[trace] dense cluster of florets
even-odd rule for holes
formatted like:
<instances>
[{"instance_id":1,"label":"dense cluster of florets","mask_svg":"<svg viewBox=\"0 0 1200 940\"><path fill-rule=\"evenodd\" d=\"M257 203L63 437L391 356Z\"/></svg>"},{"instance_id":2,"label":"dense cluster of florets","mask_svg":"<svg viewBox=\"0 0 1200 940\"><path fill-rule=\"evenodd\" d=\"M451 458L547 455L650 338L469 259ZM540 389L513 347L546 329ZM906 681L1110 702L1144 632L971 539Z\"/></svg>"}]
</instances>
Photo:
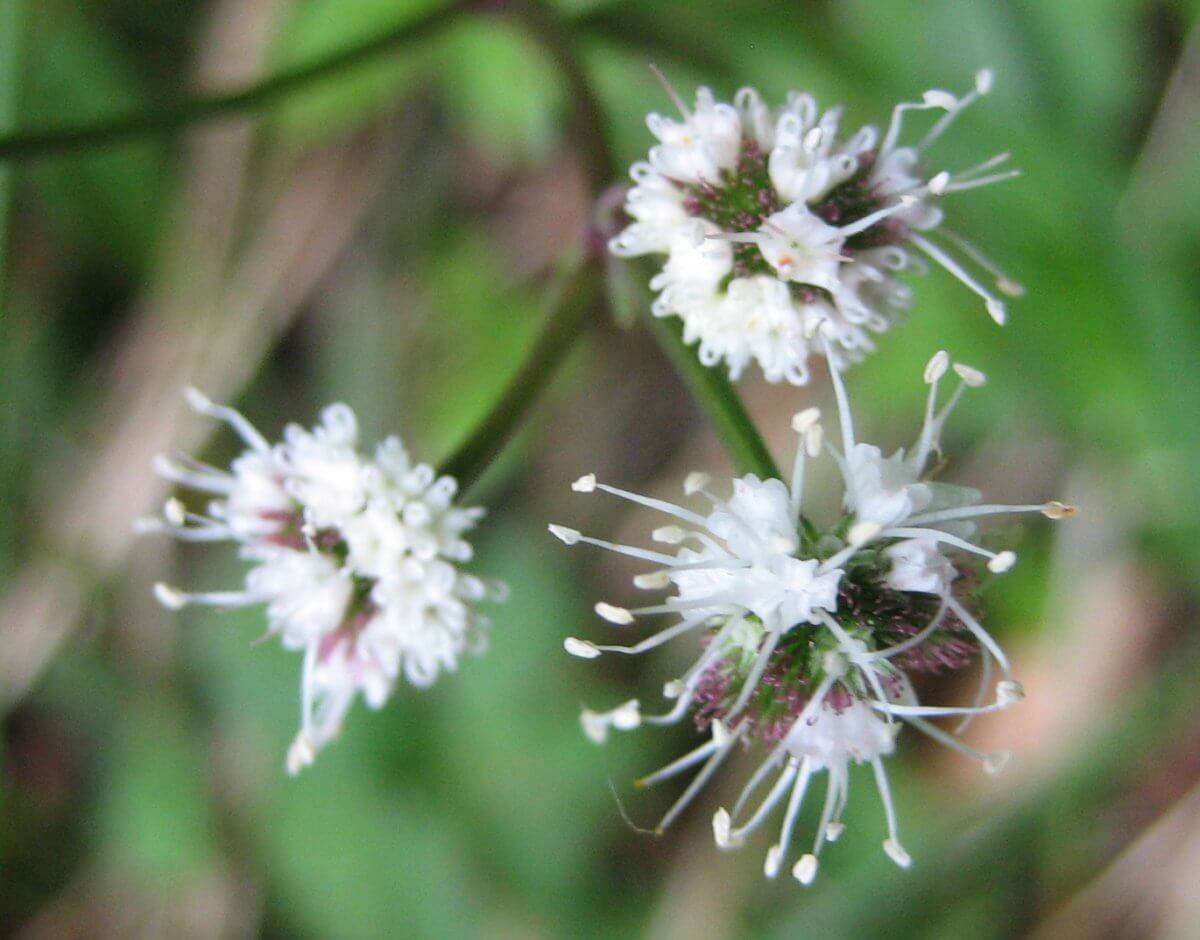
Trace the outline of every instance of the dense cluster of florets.
<instances>
[{"instance_id":1,"label":"dense cluster of florets","mask_svg":"<svg viewBox=\"0 0 1200 940\"><path fill-rule=\"evenodd\" d=\"M973 558L994 575L1010 570L1017 557L1010 551L994 552L971 540L977 518L1035 511L1055 520L1073 514L1073 508L1057 502L1015 506L981 504L978 491L927 480L925 473L947 419L965 389L985 384L983 374L959 363L953 367L961 382L947 403L938 408L938 389L952 362L940 351L924 369L929 391L925 421L913 447L885 457L878 447L857 441L847 395L833 355L828 356L838 407L841 449L825 441L816 408L796 414L793 425L800 437L791 483L748 475L733 481L729 497L716 494L703 473L689 476L684 493L707 501L707 512L630 493L585 476L574 483L576 492L606 491L669 515L675 521L653 532L666 552L607 542L558 525L550 530L567 544L589 543L646 561L657 567L634 578L641 589L675 589L665 602L629 610L601 602L595 610L611 623L626 627L645 615L676 617L678 621L633 646L598 645L572 636L565 641L567 651L579 657L640 653L692 631L701 634L700 655L682 675L664 685L664 696L675 703L663 714L645 714L636 699L607 712L584 711L580 721L589 737L601 743L611 731L691 719L711 739L641 782L649 785L703 765L659 826L664 829L684 809L736 744L756 742L768 751L731 812L720 810L713 821L718 845L737 848L790 791L781 837L768 853L765 871L773 878L787 857L793 824L813 774L827 772L827 794L814 845L792 868L798 881L811 883L822 846L840 833L851 764L870 763L883 801L888 833L883 849L902 867L910 861L901 844L883 759L892 754L902 722L997 771L1006 757L978 753L929 719L953 716L969 718L1008 707L1023 698L1004 652L972 613ZM806 463L827 451L838 464L844 485L843 516L824 530L801 515ZM921 706L912 681L914 675L964 669L980 659L981 685L972 704L959 707ZM759 808L738 825L744 806L760 784L773 772L776 780ZM1002 674L992 686L993 664Z\"/></svg>"},{"instance_id":2,"label":"dense cluster of florets","mask_svg":"<svg viewBox=\"0 0 1200 940\"><path fill-rule=\"evenodd\" d=\"M197 412L229 422L248 446L226 472L188 459L159 458L157 469L166 479L214 497L203 512L191 512L177 499L168 500L162 518L141 521L142 530L169 532L186 541L233 540L251 565L242 591L187 593L161 583L155 589L160 602L174 610L193 602L223 607L265 604L269 629L288 649L304 650L301 684L301 728L287 758L292 773L312 762L318 749L337 735L345 714L360 691L370 707L382 707L401 674L418 687L431 684L443 669L454 670L461 655L483 649L487 622L474 605L503 591L458 568L473 554L463 535L474 526L484 510L454 506L457 484L426 465L413 463L397 437L386 438L370 456L359 451L357 420L348 406L330 405L312 431L290 424L281 443L272 446L239 413L189 389L188 400Z\"/></svg>"},{"instance_id":3,"label":"dense cluster of florets","mask_svg":"<svg viewBox=\"0 0 1200 940\"><path fill-rule=\"evenodd\" d=\"M714 721L742 723L746 726L745 738L774 746L786 736L824 678L825 656L838 650L838 643L824 626L803 623L784 634L770 656L757 685L739 717L730 713L753 665L753 652L757 645L734 640L726 642L726 653L705 669L696 688L693 718L697 730L708 734ZM943 615L936 630L921 635L937 613L937 601L932 596L888 589L877 557L874 564L861 564L845 572L839 585L837 609L832 615L848 635L858 637L872 650L895 648L920 635L920 641L896 654L892 661L900 672L878 676L890 699L898 700L904 693L899 673L912 676L945 674L971 668L979 649L965 624L954 614ZM837 684L826 695L825 706L839 713L850 707L855 699L845 685ZM968 577L952 585L959 602L970 603L969 586L974 580ZM720 629L715 627L700 640L706 648ZM761 624L749 623L745 629L756 631L761 639Z\"/></svg>"},{"instance_id":4,"label":"dense cluster of florets","mask_svg":"<svg viewBox=\"0 0 1200 940\"><path fill-rule=\"evenodd\" d=\"M942 197L1012 177L1014 170L993 171L1008 158L1005 153L957 174L927 171L927 151L963 109L991 89L991 74L978 74L974 88L961 98L940 90L927 91L921 101L898 105L884 134L869 126L845 138L840 136L841 109L821 112L811 95L793 92L782 107L770 109L753 89L741 89L731 104L717 101L707 88L699 89L693 109L672 92L680 118L651 114L646 121L659 143L630 171L634 182L624 206L631 223L609 243L617 256L666 255L663 269L651 279L654 315L681 317L686 341L698 343L698 355L708 366L724 361L735 379L753 359L769 381L807 382L809 355L822 347L814 338L820 332L839 364L855 361L874 348L873 335L883 332L912 301L911 288L896 276L907 269L922 270L927 260L940 265L982 298L994 320L1005 321L1005 305L966 268L972 264L996 278L999 291L1015 295L1021 290L970 243L943 226ZM926 135L914 145L900 144L904 114L919 109L941 114ZM933 238L936 229L967 259L964 265Z\"/></svg>"}]
</instances>

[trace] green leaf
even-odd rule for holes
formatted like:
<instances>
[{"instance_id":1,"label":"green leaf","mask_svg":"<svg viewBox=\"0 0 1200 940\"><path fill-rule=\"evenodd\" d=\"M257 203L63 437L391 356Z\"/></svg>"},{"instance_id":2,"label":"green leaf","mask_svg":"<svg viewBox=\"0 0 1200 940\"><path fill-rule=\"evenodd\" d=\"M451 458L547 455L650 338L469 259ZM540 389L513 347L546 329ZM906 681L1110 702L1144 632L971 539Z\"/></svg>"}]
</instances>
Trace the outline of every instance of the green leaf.
<instances>
[{"instance_id":1,"label":"green leaf","mask_svg":"<svg viewBox=\"0 0 1200 940\"><path fill-rule=\"evenodd\" d=\"M181 703L164 693L126 700L113 737L108 740L104 754L104 780L96 819L103 853L115 865L153 881L183 879L210 866L215 857L214 820L209 812L205 755L187 725Z\"/></svg>"}]
</instances>

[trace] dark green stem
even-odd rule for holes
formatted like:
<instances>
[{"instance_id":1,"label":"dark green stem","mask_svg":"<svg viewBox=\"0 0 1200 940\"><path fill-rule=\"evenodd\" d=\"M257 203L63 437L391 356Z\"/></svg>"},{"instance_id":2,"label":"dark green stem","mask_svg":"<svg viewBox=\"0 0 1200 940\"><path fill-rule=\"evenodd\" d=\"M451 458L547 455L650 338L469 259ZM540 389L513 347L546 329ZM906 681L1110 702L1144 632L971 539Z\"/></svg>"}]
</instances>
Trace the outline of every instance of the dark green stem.
<instances>
[{"instance_id":1,"label":"dark green stem","mask_svg":"<svg viewBox=\"0 0 1200 940\"><path fill-rule=\"evenodd\" d=\"M551 289L548 297L546 322L532 348L500 398L464 444L441 465L440 472L456 477L463 491L471 486L503 448L584 328L587 316L598 293L599 277L595 260L590 258L574 263Z\"/></svg>"},{"instance_id":2,"label":"dark green stem","mask_svg":"<svg viewBox=\"0 0 1200 940\"><path fill-rule=\"evenodd\" d=\"M27 159L70 150L119 144L132 139L173 131L194 123L227 115L256 110L315 82L367 61L431 34L471 7L469 3L455 2L427 13L382 35L326 56L312 63L278 74L237 92L200 97L152 111L101 120L87 125L50 130L31 131L0 137L0 160Z\"/></svg>"},{"instance_id":3,"label":"dark green stem","mask_svg":"<svg viewBox=\"0 0 1200 940\"><path fill-rule=\"evenodd\" d=\"M783 478L778 467L728 379L717 369L704 366L699 360L695 350L684 344L681 323L677 317L654 318L652 324L661 346L692 394L711 421L730 454L739 472L756 474L763 478Z\"/></svg>"},{"instance_id":4,"label":"dark green stem","mask_svg":"<svg viewBox=\"0 0 1200 940\"><path fill-rule=\"evenodd\" d=\"M15 126L18 112L18 86L24 27L27 12L25 0L0 0L0 132L8 132ZM8 219L13 187L13 169L0 165L0 318L6 312L8 239Z\"/></svg>"},{"instance_id":5,"label":"dark green stem","mask_svg":"<svg viewBox=\"0 0 1200 940\"><path fill-rule=\"evenodd\" d=\"M683 344L678 320L655 319L655 325L660 342L703 410L708 415L740 470L779 479L779 470L729 382L723 375L699 364L694 351ZM574 38L554 12L541 0L519 0L512 5L564 70L571 99L575 103L573 131L589 158L589 171L594 196L604 186L616 180L618 172L602 108L581 65Z\"/></svg>"},{"instance_id":6,"label":"dark green stem","mask_svg":"<svg viewBox=\"0 0 1200 940\"><path fill-rule=\"evenodd\" d=\"M622 174L609 141L607 122L601 105L584 70L575 39L570 30L554 9L542 0L511 0L504 6L517 14L561 70L567 85L568 100L572 103L569 133L578 145L584 159L592 197L596 197Z\"/></svg>"}]
</instances>

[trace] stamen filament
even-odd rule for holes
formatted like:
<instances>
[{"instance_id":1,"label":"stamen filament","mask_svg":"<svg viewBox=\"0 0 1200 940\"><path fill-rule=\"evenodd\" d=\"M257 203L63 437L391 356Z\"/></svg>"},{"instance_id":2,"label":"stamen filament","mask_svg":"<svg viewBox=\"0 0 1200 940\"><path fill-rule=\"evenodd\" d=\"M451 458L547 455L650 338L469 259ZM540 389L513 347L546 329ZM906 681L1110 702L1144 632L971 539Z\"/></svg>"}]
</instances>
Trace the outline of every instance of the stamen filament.
<instances>
[{"instance_id":1,"label":"stamen filament","mask_svg":"<svg viewBox=\"0 0 1200 940\"><path fill-rule=\"evenodd\" d=\"M610 494L664 513L686 521L694 525L706 525L706 519L699 514L685 508L661 499L644 496L600 482L596 482L595 487Z\"/></svg>"},{"instance_id":2,"label":"stamen filament","mask_svg":"<svg viewBox=\"0 0 1200 940\"><path fill-rule=\"evenodd\" d=\"M680 797L659 822L656 831L660 833L666 830L699 792L726 757L741 734L745 726L740 724L730 735L728 740L720 745L701 770L693 779Z\"/></svg>"}]
</instances>

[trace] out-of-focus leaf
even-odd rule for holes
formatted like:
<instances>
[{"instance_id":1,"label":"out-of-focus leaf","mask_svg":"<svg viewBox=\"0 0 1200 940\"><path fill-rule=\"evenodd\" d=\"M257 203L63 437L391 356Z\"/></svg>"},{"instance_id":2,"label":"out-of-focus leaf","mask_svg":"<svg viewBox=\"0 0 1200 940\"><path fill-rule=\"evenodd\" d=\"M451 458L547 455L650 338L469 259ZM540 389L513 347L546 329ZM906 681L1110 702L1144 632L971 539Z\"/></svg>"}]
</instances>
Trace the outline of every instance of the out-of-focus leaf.
<instances>
[{"instance_id":1,"label":"out-of-focus leaf","mask_svg":"<svg viewBox=\"0 0 1200 940\"><path fill-rule=\"evenodd\" d=\"M414 365L421 363L422 378L409 405L422 416L425 453L445 454L471 431L500 395L543 320L535 295L513 287L502 260L488 240L475 233L464 233L445 245L445 251L431 261L420 290L423 304L429 305L428 328L412 345Z\"/></svg>"},{"instance_id":2,"label":"out-of-focus leaf","mask_svg":"<svg viewBox=\"0 0 1200 940\"><path fill-rule=\"evenodd\" d=\"M450 32L441 50L446 62L439 75L445 89L447 105L453 117L464 126L468 141L504 165L543 157L560 136L560 120L564 102L561 82L554 68L528 34L511 18L477 17L464 21Z\"/></svg>"},{"instance_id":3,"label":"out-of-focus leaf","mask_svg":"<svg viewBox=\"0 0 1200 940\"><path fill-rule=\"evenodd\" d=\"M499 517L480 534L477 569L510 582L516 590L505 604L495 607L491 647L484 660L469 667L468 674L451 682L437 737L445 743L446 779L454 782L454 799L479 821L479 857L485 858L489 878L499 879L541 918L571 917L574 897L587 893L599 860L592 856L598 826L618 827L617 812L604 775L621 782L633 776L629 752L597 748L582 735L578 722L579 709L589 701L582 668L562 652L562 637L578 630L591 618L570 576L566 555L542 527Z\"/></svg>"},{"instance_id":4,"label":"out-of-focus leaf","mask_svg":"<svg viewBox=\"0 0 1200 940\"><path fill-rule=\"evenodd\" d=\"M102 852L118 866L155 881L185 877L208 866L215 856L214 821L208 810L204 751L187 726L179 702L165 695L129 700L121 710L119 723L104 752L105 770L97 821Z\"/></svg>"}]
</instances>

